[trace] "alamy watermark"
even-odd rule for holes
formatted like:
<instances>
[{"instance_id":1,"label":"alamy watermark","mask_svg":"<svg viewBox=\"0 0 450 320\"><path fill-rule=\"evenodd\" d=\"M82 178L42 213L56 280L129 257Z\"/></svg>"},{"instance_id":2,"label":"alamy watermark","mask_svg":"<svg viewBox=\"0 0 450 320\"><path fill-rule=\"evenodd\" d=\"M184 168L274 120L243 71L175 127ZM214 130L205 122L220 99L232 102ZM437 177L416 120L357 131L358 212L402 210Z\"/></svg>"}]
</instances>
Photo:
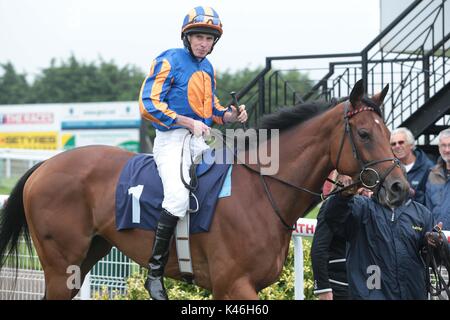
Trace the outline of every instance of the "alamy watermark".
<instances>
[{"instance_id":1,"label":"alamy watermark","mask_svg":"<svg viewBox=\"0 0 450 320\"><path fill-rule=\"evenodd\" d=\"M369 290L380 289L381 289L381 270L379 266L375 265L369 265L367 268L367 274L369 274L369 276L366 282L366 285Z\"/></svg>"},{"instance_id":2,"label":"alamy watermark","mask_svg":"<svg viewBox=\"0 0 450 320\"><path fill-rule=\"evenodd\" d=\"M82 284L81 277L81 270L79 266L75 265L69 265L66 270L66 273L69 274L69 275L66 281L66 285L68 289L80 289Z\"/></svg>"}]
</instances>

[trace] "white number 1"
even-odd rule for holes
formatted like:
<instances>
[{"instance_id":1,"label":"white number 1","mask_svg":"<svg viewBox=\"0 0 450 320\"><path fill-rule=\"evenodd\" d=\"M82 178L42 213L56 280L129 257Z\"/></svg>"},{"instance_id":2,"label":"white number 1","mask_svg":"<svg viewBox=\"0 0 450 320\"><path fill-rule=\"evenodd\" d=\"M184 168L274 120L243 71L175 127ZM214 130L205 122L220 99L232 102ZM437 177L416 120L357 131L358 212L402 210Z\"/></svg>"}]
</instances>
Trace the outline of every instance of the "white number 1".
<instances>
[{"instance_id":1,"label":"white number 1","mask_svg":"<svg viewBox=\"0 0 450 320\"><path fill-rule=\"evenodd\" d=\"M141 217L140 210L140 197L141 197L144 186L142 185L138 185L128 189L128 194L130 195L131 193L132 197L132 222L135 223L140 223L140 215Z\"/></svg>"}]
</instances>

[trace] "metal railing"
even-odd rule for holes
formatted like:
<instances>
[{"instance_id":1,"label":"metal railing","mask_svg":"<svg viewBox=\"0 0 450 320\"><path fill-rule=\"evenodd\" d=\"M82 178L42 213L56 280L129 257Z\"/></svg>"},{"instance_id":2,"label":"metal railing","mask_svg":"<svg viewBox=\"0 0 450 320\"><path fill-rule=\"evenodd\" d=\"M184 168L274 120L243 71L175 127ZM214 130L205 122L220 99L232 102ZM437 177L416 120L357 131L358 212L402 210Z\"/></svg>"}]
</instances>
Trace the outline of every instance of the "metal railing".
<instances>
[{"instance_id":1,"label":"metal railing","mask_svg":"<svg viewBox=\"0 0 450 320\"><path fill-rule=\"evenodd\" d=\"M13 259L12 257L0 271L0 300L39 300L43 298L45 293L45 283L44 274L35 249L30 253L25 249L26 245L24 240L20 240L17 271L13 264ZM127 288L127 278L136 272L140 272L140 266L132 261L121 253L116 247L113 247L110 253L99 261L93 268L86 277L80 291L74 299L79 299L88 300L102 295L106 292L108 297L112 299L117 295L125 295Z\"/></svg>"},{"instance_id":2,"label":"metal railing","mask_svg":"<svg viewBox=\"0 0 450 320\"><path fill-rule=\"evenodd\" d=\"M255 78L236 95L246 104L250 114L250 126L256 125L260 116L272 112L280 106L294 105L300 102L322 99L327 101L331 98L348 96L355 82L362 78L367 85L368 95L381 91L386 84L390 84L390 91L384 102L384 116L387 125L391 130L399 126L449 83L450 75L450 33L445 24L450 18L450 3L446 0L432 0L428 1L416 0L409 6L371 42L360 52L355 53L267 57L265 66ZM284 79L285 70L276 70L273 65L284 61L294 62L299 65L295 70L306 74L315 73L309 90L305 92L297 91L294 83ZM437 124L447 126L450 122L449 115L442 114Z\"/></svg>"}]
</instances>

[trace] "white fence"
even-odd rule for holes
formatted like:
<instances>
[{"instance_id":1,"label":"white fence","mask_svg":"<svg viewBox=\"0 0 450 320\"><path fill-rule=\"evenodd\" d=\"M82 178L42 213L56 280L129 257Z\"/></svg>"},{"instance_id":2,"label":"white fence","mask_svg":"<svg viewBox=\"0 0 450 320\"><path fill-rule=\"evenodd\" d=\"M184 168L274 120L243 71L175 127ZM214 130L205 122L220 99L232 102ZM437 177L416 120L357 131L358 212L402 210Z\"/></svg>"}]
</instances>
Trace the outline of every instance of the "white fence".
<instances>
[{"instance_id":1,"label":"white fence","mask_svg":"<svg viewBox=\"0 0 450 320\"><path fill-rule=\"evenodd\" d=\"M25 244L23 240L19 243L18 267L18 271L16 275L15 268L8 266L3 268L0 272L0 300L38 300L43 298L45 293L45 282L44 275L39 260L35 251L30 254L24 250ZM132 273L139 270L139 266L126 257L114 247L109 254L97 263L86 277L80 290L75 299L90 300L97 294L101 294L105 288L110 298L118 294L125 295L126 287L126 280Z\"/></svg>"},{"instance_id":2,"label":"white fence","mask_svg":"<svg viewBox=\"0 0 450 320\"><path fill-rule=\"evenodd\" d=\"M296 229L293 233L294 249L294 262L295 284L295 291L294 295L296 300L304 300L304 261L303 248L302 237L313 237L316 228L317 220L313 219L300 218L296 224Z\"/></svg>"},{"instance_id":3,"label":"white fence","mask_svg":"<svg viewBox=\"0 0 450 320\"><path fill-rule=\"evenodd\" d=\"M3 177L7 179L11 178L15 176L21 176L30 168L36 163L47 159L61 152L60 150L41 150L19 149L4 149L0 148L0 171L1 169L0 177Z\"/></svg>"}]
</instances>

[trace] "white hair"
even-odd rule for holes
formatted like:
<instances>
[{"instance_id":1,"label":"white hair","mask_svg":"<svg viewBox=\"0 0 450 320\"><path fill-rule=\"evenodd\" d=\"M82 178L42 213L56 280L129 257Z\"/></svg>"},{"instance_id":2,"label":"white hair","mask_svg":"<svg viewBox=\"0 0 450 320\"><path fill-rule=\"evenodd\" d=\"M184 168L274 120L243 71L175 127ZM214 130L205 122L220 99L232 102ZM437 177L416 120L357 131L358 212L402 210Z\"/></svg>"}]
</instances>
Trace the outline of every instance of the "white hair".
<instances>
[{"instance_id":1,"label":"white hair","mask_svg":"<svg viewBox=\"0 0 450 320\"><path fill-rule=\"evenodd\" d=\"M391 132L391 136L395 134L399 134L400 133L405 135L406 141L407 143L413 147L414 150L415 146L415 139L412 133L408 128L404 127L399 127Z\"/></svg>"},{"instance_id":2,"label":"white hair","mask_svg":"<svg viewBox=\"0 0 450 320\"><path fill-rule=\"evenodd\" d=\"M438 142L440 145L440 140L441 138L445 138L450 137L450 128L448 128L443 130L439 133L438 138Z\"/></svg>"}]
</instances>

